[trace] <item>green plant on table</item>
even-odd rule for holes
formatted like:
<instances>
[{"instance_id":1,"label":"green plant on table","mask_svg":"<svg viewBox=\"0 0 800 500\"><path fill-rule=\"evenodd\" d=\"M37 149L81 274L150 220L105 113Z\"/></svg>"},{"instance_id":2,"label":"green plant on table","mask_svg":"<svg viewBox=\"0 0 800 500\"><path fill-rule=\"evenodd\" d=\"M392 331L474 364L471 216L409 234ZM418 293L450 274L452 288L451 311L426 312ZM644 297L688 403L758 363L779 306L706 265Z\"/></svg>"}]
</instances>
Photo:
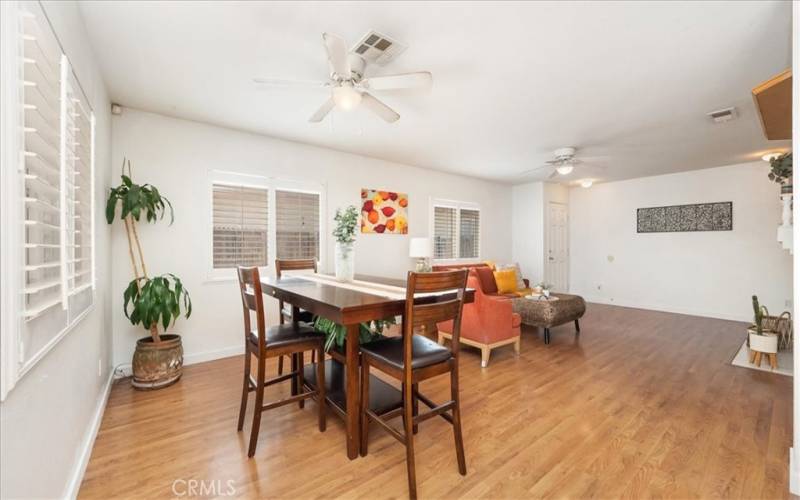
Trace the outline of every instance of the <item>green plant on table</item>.
<instances>
[{"instance_id":1,"label":"green plant on table","mask_svg":"<svg viewBox=\"0 0 800 500\"><path fill-rule=\"evenodd\" d=\"M338 347L343 347L346 337L346 328L342 325L336 323L326 318L320 317L315 317L314 326L316 330L326 335L325 345L324 346L326 353L334 344ZM359 344L365 344L383 338L383 333L388 326L397 324L396 319L393 317L391 318L362 323L359 326Z\"/></svg>"},{"instance_id":2,"label":"green plant on table","mask_svg":"<svg viewBox=\"0 0 800 500\"><path fill-rule=\"evenodd\" d=\"M133 325L142 325L150 334L154 343L160 343L159 324L166 330L181 313L182 308L187 319L191 314L192 306L189 294L179 278L172 274L165 274L151 278L148 276L138 235L137 224L143 215L147 222L154 222L163 218L168 210L170 215L170 225L174 220L174 213L170 201L160 193L156 187L149 184L138 185L132 181L130 160L123 160L121 180L122 184L110 190L106 207L106 219L111 225L117 215L117 207L122 206L118 218L124 221L134 278L128 285L123 295L125 315ZM124 170L127 165L127 176Z\"/></svg>"},{"instance_id":3,"label":"green plant on table","mask_svg":"<svg viewBox=\"0 0 800 500\"><path fill-rule=\"evenodd\" d=\"M359 214L357 207L352 204L343 210L338 208L335 213L334 220L336 223L333 233L332 233L338 243L347 244L354 242L355 240Z\"/></svg>"}]
</instances>

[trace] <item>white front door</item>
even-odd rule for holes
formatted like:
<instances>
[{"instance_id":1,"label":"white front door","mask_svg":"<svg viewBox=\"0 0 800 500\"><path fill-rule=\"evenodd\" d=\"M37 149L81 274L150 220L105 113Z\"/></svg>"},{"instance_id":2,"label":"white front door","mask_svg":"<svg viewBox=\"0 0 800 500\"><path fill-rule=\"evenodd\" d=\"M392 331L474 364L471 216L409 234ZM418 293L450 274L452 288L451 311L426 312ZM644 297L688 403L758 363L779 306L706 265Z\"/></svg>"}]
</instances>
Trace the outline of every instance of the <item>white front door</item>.
<instances>
[{"instance_id":1,"label":"white front door","mask_svg":"<svg viewBox=\"0 0 800 500\"><path fill-rule=\"evenodd\" d=\"M545 255L545 281L553 285L554 290L558 292L567 292L569 287L568 270L569 266L568 223L568 210L566 204L550 202L548 207L547 236Z\"/></svg>"}]
</instances>

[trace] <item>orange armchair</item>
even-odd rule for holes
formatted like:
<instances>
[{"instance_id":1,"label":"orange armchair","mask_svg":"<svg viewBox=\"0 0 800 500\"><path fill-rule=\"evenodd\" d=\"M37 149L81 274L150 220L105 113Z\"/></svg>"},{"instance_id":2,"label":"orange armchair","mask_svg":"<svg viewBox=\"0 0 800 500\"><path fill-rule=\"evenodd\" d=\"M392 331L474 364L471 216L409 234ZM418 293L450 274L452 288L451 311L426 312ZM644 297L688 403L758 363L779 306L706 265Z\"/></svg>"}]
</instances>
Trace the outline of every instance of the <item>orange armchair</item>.
<instances>
[{"instance_id":1,"label":"orange armchair","mask_svg":"<svg viewBox=\"0 0 800 500\"><path fill-rule=\"evenodd\" d=\"M467 286L475 290L475 301L464 305L461 326L460 343L479 348L481 352L481 367L487 367L491 350L506 345L513 344L515 352L519 355L520 349L520 327L521 319L519 315L513 312L511 299L505 297L487 295L482 291L478 277L475 271L471 269L468 279ZM437 324L439 344L444 344L445 339L452 339L453 321L449 321Z\"/></svg>"}]
</instances>

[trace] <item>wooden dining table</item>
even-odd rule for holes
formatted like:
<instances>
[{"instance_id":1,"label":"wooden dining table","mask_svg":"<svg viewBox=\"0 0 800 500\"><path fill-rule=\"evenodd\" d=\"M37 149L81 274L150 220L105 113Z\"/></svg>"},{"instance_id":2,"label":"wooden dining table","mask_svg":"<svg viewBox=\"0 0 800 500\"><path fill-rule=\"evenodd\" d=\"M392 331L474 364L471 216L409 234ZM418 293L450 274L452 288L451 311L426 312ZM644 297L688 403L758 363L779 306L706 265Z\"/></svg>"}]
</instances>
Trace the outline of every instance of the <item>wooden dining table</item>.
<instances>
[{"instance_id":1,"label":"wooden dining table","mask_svg":"<svg viewBox=\"0 0 800 500\"><path fill-rule=\"evenodd\" d=\"M400 316L404 314L405 300L398 297L397 290L404 292L406 280L357 275L355 283L372 283L388 287L396 287L393 294L378 288L369 292L338 284L329 279L316 280L301 276L286 276L281 279L263 278L261 282L263 293L292 305L294 318L298 317L297 310L302 309L340 324L346 328L346 340L343 351L331 349L332 360L326 361L326 400L337 415L345 420L347 455L351 460L357 458L359 452L360 432L359 400L360 396L359 355L359 323ZM379 379L372 377L370 383L370 406L376 413L381 414L399 407L402 403L400 391ZM431 302L451 299L454 294L448 293L416 299ZM474 290L466 289L465 302L474 302ZM305 378L306 384L316 384L313 372L309 371ZM306 370L313 370L313 366L307 366Z\"/></svg>"}]
</instances>

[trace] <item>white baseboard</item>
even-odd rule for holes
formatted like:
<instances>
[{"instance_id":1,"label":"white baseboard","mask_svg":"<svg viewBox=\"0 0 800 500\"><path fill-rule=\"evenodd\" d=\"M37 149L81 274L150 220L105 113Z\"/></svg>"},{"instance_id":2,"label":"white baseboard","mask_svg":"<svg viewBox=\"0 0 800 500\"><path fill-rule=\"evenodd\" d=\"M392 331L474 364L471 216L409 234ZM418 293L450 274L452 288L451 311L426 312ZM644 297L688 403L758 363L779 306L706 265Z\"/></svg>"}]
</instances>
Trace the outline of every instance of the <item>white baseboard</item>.
<instances>
[{"instance_id":1,"label":"white baseboard","mask_svg":"<svg viewBox=\"0 0 800 500\"><path fill-rule=\"evenodd\" d=\"M184 356L184 366L240 355L244 353L244 345L236 345L215 350L186 354ZM119 366L116 371L118 377L127 377L132 376L132 367L130 363L126 363Z\"/></svg>"},{"instance_id":2,"label":"white baseboard","mask_svg":"<svg viewBox=\"0 0 800 500\"><path fill-rule=\"evenodd\" d=\"M706 317L733 321L748 322L752 322L752 317L746 314L739 315L735 315L713 311L667 306L659 304L653 304L640 302L635 300L610 298L588 294L583 294L577 290L568 292L582 296L587 302L591 302L640 309L659 311L686 315Z\"/></svg>"},{"instance_id":3,"label":"white baseboard","mask_svg":"<svg viewBox=\"0 0 800 500\"><path fill-rule=\"evenodd\" d=\"M114 378L115 370L111 370L104 387L98 399L94 414L88 428L86 430L79 451L78 459L74 466L62 498L75 499L77 496L92 452L94 443L100 427L106 406L111 390Z\"/></svg>"},{"instance_id":4,"label":"white baseboard","mask_svg":"<svg viewBox=\"0 0 800 500\"><path fill-rule=\"evenodd\" d=\"M789 492L795 495L800 495L800 470L797 468L800 467L800 463L795 457L794 448L790 448L789 451Z\"/></svg>"}]
</instances>

